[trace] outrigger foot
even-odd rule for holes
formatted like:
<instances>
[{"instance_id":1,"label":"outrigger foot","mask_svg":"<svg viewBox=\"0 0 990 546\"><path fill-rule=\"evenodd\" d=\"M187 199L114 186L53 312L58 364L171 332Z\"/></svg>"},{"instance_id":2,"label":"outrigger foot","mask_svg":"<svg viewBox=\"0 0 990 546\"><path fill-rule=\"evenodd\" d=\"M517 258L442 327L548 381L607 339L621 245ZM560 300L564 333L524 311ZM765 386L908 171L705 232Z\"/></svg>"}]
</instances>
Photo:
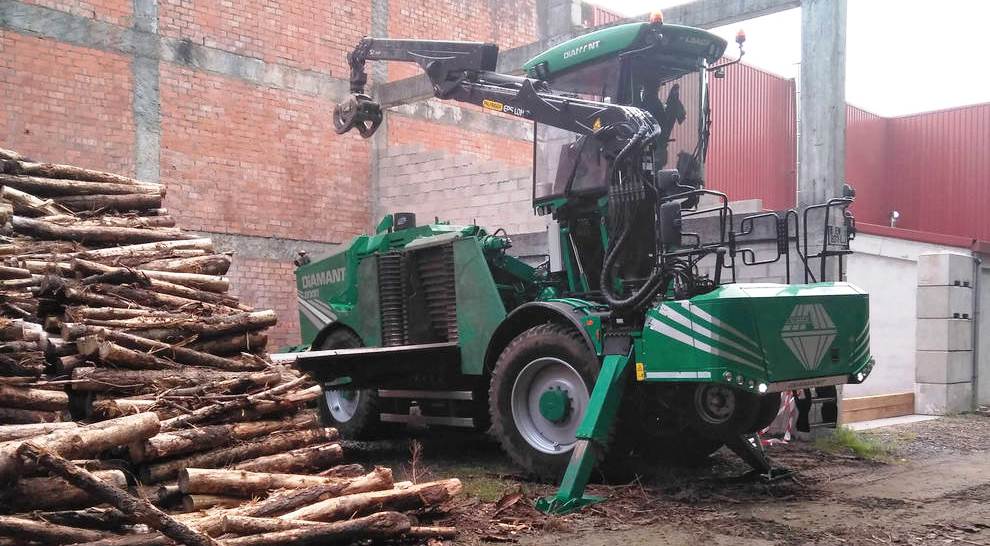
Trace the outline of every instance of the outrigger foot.
<instances>
[{"instance_id":1,"label":"outrigger foot","mask_svg":"<svg viewBox=\"0 0 990 546\"><path fill-rule=\"evenodd\" d=\"M789 469L774 466L768 456L757 434L744 434L727 439L726 445L744 461L754 469L744 475L741 479L757 478L766 482L776 481L793 476L795 472Z\"/></svg>"}]
</instances>

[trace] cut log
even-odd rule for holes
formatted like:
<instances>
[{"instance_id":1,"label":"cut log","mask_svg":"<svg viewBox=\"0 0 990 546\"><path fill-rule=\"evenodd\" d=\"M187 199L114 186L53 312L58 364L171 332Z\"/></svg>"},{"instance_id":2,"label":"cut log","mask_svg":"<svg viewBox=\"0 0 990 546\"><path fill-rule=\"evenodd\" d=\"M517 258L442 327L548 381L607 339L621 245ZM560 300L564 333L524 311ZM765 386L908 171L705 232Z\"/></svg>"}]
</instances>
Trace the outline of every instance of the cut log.
<instances>
[{"instance_id":1,"label":"cut log","mask_svg":"<svg viewBox=\"0 0 990 546\"><path fill-rule=\"evenodd\" d=\"M215 468L250 459L282 452L312 444L336 440L338 436L336 429L327 428L292 432L270 436L263 440L245 443L196 454L183 458L146 466L141 469L140 475L142 483L155 483L176 477L182 468Z\"/></svg>"},{"instance_id":2,"label":"cut log","mask_svg":"<svg viewBox=\"0 0 990 546\"><path fill-rule=\"evenodd\" d=\"M157 194L129 193L131 194L115 194L108 195L104 194L65 196L53 198L56 203L74 212L103 210L130 211L137 211L154 208L160 208L163 200L162 196Z\"/></svg>"},{"instance_id":3,"label":"cut log","mask_svg":"<svg viewBox=\"0 0 990 546\"><path fill-rule=\"evenodd\" d=\"M37 519L51 523L73 527L111 531L120 530L124 525L128 525L132 522L121 512L115 508L103 507L92 507L78 510L69 510L50 512L42 512L33 514Z\"/></svg>"},{"instance_id":4,"label":"cut log","mask_svg":"<svg viewBox=\"0 0 990 546\"><path fill-rule=\"evenodd\" d=\"M5 280L16 279L31 278L32 274L30 270L20 268L16 267L0 266L0 279Z\"/></svg>"},{"instance_id":5,"label":"cut log","mask_svg":"<svg viewBox=\"0 0 990 546\"><path fill-rule=\"evenodd\" d=\"M98 294L115 298L142 306L174 310L206 309L219 314L235 312L235 310L225 306L205 302L198 300L158 292L153 290L102 283L98 284L87 285L87 289ZM222 316L212 317L218 321ZM69 294L68 287L65 295Z\"/></svg>"},{"instance_id":6,"label":"cut log","mask_svg":"<svg viewBox=\"0 0 990 546\"><path fill-rule=\"evenodd\" d=\"M81 529L12 516L0 516L0 536L15 537L27 543L34 541L44 544L71 544L104 540L112 535L103 532L86 529Z\"/></svg>"},{"instance_id":7,"label":"cut log","mask_svg":"<svg viewBox=\"0 0 990 546\"><path fill-rule=\"evenodd\" d=\"M359 464L346 464L342 465L338 465L318 473L319 476L338 478L348 478L360 476L365 473L363 466Z\"/></svg>"},{"instance_id":8,"label":"cut log","mask_svg":"<svg viewBox=\"0 0 990 546\"><path fill-rule=\"evenodd\" d=\"M86 492L71 485L61 478L45 477L37 478L21 478L11 486L4 489L0 494L0 504L6 505L17 511L50 510L64 510L89 507L93 504L92 500ZM118 469L93 472L94 476L106 482L121 488L127 487L127 481L123 472Z\"/></svg>"},{"instance_id":9,"label":"cut log","mask_svg":"<svg viewBox=\"0 0 990 546\"><path fill-rule=\"evenodd\" d=\"M397 489L360 493L327 499L282 515L281 519L302 519L314 521L333 521L381 510L416 510L441 504L448 501L461 492L463 486L457 478L414 485L404 489Z\"/></svg>"},{"instance_id":10,"label":"cut log","mask_svg":"<svg viewBox=\"0 0 990 546\"><path fill-rule=\"evenodd\" d=\"M92 403L92 414L95 418L104 419L114 418L144 412L152 411L156 409L156 401L149 399L112 399L108 400L97 400ZM180 413L177 409L159 409L155 412L161 420L164 414L170 416Z\"/></svg>"},{"instance_id":11,"label":"cut log","mask_svg":"<svg viewBox=\"0 0 990 546\"><path fill-rule=\"evenodd\" d=\"M184 512L196 512L216 507L227 507L229 508L238 506L244 502L245 498L215 495L183 495L180 502L181 508Z\"/></svg>"},{"instance_id":12,"label":"cut log","mask_svg":"<svg viewBox=\"0 0 990 546\"><path fill-rule=\"evenodd\" d=\"M142 442L129 446L130 457L133 462L137 463L166 458L229 445L235 442L249 439L283 430L293 430L307 428L316 425L313 415L304 415L289 421L277 420L248 422L222 425L212 425L177 431L161 433Z\"/></svg>"},{"instance_id":13,"label":"cut log","mask_svg":"<svg viewBox=\"0 0 990 546\"><path fill-rule=\"evenodd\" d=\"M73 485L84 490L96 501L109 504L119 509L124 513L133 517L135 521L146 525L181 543L191 546L213 546L217 544L213 539L172 518L146 500L131 496L127 491L101 481L91 473L74 465L65 459L30 442L21 443L17 451L17 455L37 462L52 473L61 477Z\"/></svg>"},{"instance_id":14,"label":"cut log","mask_svg":"<svg viewBox=\"0 0 990 546\"><path fill-rule=\"evenodd\" d=\"M0 442L5 442L13 440L28 438L45 434L58 430L72 429L78 426L75 422L52 422L50 423L24 424L10 425L0 425Z\"/></svg>"},{"instance_id":15,"label":"cut log","mask_svg":"<svg viewBox=\"0 0 990 546\"><path fill-rule=\"evenodd\" d=\"M456 537L458 528L450 526L413 526L405 534L406 537L420 539L428 539L432 538L445 539L452 539Z\"/></svg>"},{"instance_id":16,"label":"cut log","mask_svg":"<svg viewBox=\"0 0 990 546\"><path fill-rule=\"evenodd\" d=\"M325 484L332 480L315 476L282 473L250 472L237 470L185 468L178 472L178 488L185 494L208 494L250 498L257 496L266 496L270 491L278 489L298 489Z\"/></svg>"},{"instance_id":17,"label":"cut log","mask_svg":"<svg viewBox=\"0 0 990 546\"><path fill-rule=\"evenodd\" d=\"M220 542L225 546L270 546L299 543L344 542L351 542L370 539L376 541L399 537L410 529L409 517L396 512L381 512L364 517L322 525L306 525L296 528L224 540Z\"/></svg>"},{"instance_id":18,"label":"cut log","mask_svg":"<svg viewBox=\"0 0 990 546\"><path fill-rule=\"evenodd\" d=\"M44 200L27 193L5 186L0 186L0 198L10 202L13 206L14 214L34 216L60 215L67 211L65 208L53 204L51 200Z\"/></svg>"},{"instance_id":19,"label":"cut log","mask_svg":"<svg viewBox=\"0 0 990 546\"><path fill-rule=\"evenodd\" d=\"M170 313L141 308L121 309L123 308L105 307L98 308L88 307L68 307L65 313L68 322L85 319L104 320L119 320L138 317L151 316L158 314L174 316ZM63 332L63 338L70 340L76 338L68 336ZM83 334L81 331L76 337Z\"/></svg>"},{"instance_id":20,"label":"cut log","mask_svg":"<svg viewBox=\"0 0 990 546\"><path fill-rule=\"evenodd\" d=\"M177 364L171 361L150 354L119 346L109 341L103 341L99 343L99 348L98 352L101 363L118 367L139 370L155 369L159 370L176 368Z\"/></svg>"},{"instance_id":21,"label":"cut log","mask_svg":"<svg viewBox=\"0 0 990 546\"><path fill-rule=\"evenodd\" d=\"M257 472L299 473L324 470L343 459L343 452L339 444L329 444L298 449L279 454L262 457L233 465L233 469Z\"/></svg>"},{"instance_id":22,"label":"cut log","mask_svg":"<svg viewBox=\"0 0 990 546\"><path fill-rule=\"evenodd\" d=\"M260 364L251 362L243 362L222 357L211 353L210 346L185 347L177 346L121 332L99 328L95 334L113 341L122 346L133 349L151 352L157 356L183 364L208 367L231 371L246 371L259 369Z\"/></svg>"},{"instance_id":23,"label":"cut log","mask_svg":"<svg viewBox=\"0 0 990 546\"><path fill-rule=\"evenodd\" d=\"M155 435L159 429L159 420L153 413L142 413L136 415L123 417L74 428L58 429L41 436L30 438L32 442L46 449L71 459L91 457L111 447L124 446L141 441ZM16 450L24 441L17 440L0 444L0 483L17 475L20 467Z\"/></svg>"},{"instance_id":24,"label":"cut log","mask_svg":"<svg viewBox=\"0 0 990 546\"><path fill-rule=\"evenodd\" d=\"M26 161L25 157L16 151L0 148L0 159L14 161Z\"/></svg>"},{"instance_id":25,"label":"cut log","mask_svg":"<svg viewBox=\"0 0 990 546\"><path fill-rule=\"evenodd\" d=\"M42 375L45 368L39 353L39 357L38 361L33 361L29 358L20 358L16 359L4 354L0 354L0 376L8 376L37 377Z\"/></svg>"},{"instance_id":26,"label":"cut log","mask_svg":"<svg viewBox=\"0 0 990 546\"><path fill-rule=\"evenodd\" d=\"M152 532L139 534L107 537L101 540L92 542L74 544L73 546L175 546L176 542L161 534Z\"/></svg>"},{"instance_id":27,"label":"cut log","mask_svg":"<svg viewBox=\"0 0 990 546\"><path fill-rule=\"evenodd\" d=\"M132 244L195 238L195 235L184 233L175 228L161 228L147 229L111 226L84 226L72 225L64 226L37 219L20 216L14 216L12 220L13 231L37 238L100 244Z\"/></svg>"},{"instance_id":28,"label":"cut log","mask_svg":"<svg viewBox=\"0 0 990 546\"><path fill-rule=\"evenodd\" d=\"M83 215L61 215L45 216L45 221L62 225L100 226L109 227L145 228L162 227L175 227L176 223L174 218L168 215L154 216L136 216L132 215L114 216L102 214L88 218Z\"/></svg>"},{"instance_id":29,"label":"cut log","mask_svg":"<svg viewBox=\"0 0 990 546\"><path fill-rule=\"evenodd\" d=\"M0 385L0 406L6 407L50 411L68 411L68 396L65 392L48 390L14 387Z\"/></svg>"},{"instance_id":30,"label":"cut log","mask_svg":"<svg viewBox=\"0 0 990 546\"><path fill-rule=\"evenodd\" d=\"M87 251L79 253L76 257L91 260L113 257L124 257L137 253L171 251L183 249L203 250L208 252L213 251L212 239L206 238L199 238L197 239L189 239L138 244Z\"/></svg>"},{"instance_id":31,"label":"cut log","mask_svg":"<svg viewBox=\"0 0 990 546\"><path fill-rule=\"evenodd\" d=\"M166 370L132 370L85 367L75 368L72 372L72 389L76 391L110 392L117 393L147 393L172 388L187 387L210 381L235 379L240 375L236 372L223 372L211 369L187 366Z\"/></svg>"},{"instance_id":32,"label":"cut log","mask_svg":"<svg viewBox=\"0 0 990 546\"><path fill-rule=\"evenodd\" d=\"M146 262L141 265L141 270L151 270L212 275L225 275L228 271L231 264L231 258L224 254L209 255L194 257L165 259L155 260Z\"/></svg>"},{"instance_id":33,"label":"cut log","mask_svg":"<svg viewBox=\"0 0 990 546\"><path fill-rule=\"evenodd\" d=\"M14 174L23 174L47 178L66 179L71 179L83 181L101 182L130 185L138 185L143 184L135 179L116 174L99 171L68 165L30 162L21 157L16 167L9 171Z\"/></svg>"},{"instance_id":34,"label":"cut log","mask_svg":"<svg viewBox=\"0 0 990 546\"><path fill-rule=\"evenodd\" d=\"M72 276L72 271L71 264L66 262L62 262L42 260L19 260L17 265L33 274L44 275L53 274L67 276Z\"/></svg>"},{"instance_id":35,"label":"cut log","mask_svg":"<svg viewBox=\"0 0 990 546\"><path fill-rule=\"evenodd\" d=\"M229 280L221 276L196 274L192 273L181 273L140 269L136 269L136 272L149 278L162 280L196 289L220 293L226 292L229 288ZM75 258L72 263L72 269L86 275L113 273L115 268L101 263Z\"/></svg>"},{"instance_id":36,"label":"cut log","mask_svg":"<svg viewBox=\"0 0 990 546\"><path fill-rule=\"evenodd\" d=\"M19 340L24 337L24 327L23 323L12 321L8 321L0 317L0 341L6 341Z\"/></svg>"},{"instance_id":37,"label":"cut log","mask_svg":"<svg viewBox=\"0 0 990 546\"><path fill-rule=\"evenodd\" d=\"M241 535L253 535L291 529L296 529L307 526L327 525L325 523L302 520L284 520L276 518L268 518L244 516L233 514L222 514L220 522L219 533Z\"/></svg>"},{"instance_id":38,"label":"cut log","mask_svg":"<svg viewBox=\"0 0 990 546\"><path fill-rule=\"evenodd\" d=\"M255 504L243 507L233 512L240 515L260 517L278 516L327 499L366 492L388 490L393 486L393 475L390 469L382 467L377 467L366 475L348 479L335 479L328 483L308 488L278 492ZM204 522L204 528L208 527Z\"/></svg>"},{"instance_id":39,"label":"cut log","mask_svg":"<svg viewBox=\"0 0 990 546\"><path fill-rule=\"evenodd\" d=\"M189 344L187 348L215 355L234 355L242 353L258 353L263 352L267 345L268 339L267 335L257 332L252 332L248 333L244 333L196 342Z\"/></svg>"},{"instance_id":40,"label":"cut log","mask_svg":"<svg viewBox=\"0 0 990 546\"><path fill-rule=\"evenodd\" d=\"M76 180L65 178L58 179L44 178L23 174L0 174L0 185L10 187L40 197L72 196L83 195L143 194L164 196L165 187L158 184L131 184L125 185L112 183Z\"/></svg>"},{"instance_id":41,"label":"cut log","mask_svg":"<svg viewBox=\"0 0 990 546\"><path fill-rule=\"evenodd\" d=\"M54 411L31 410L18 408L0 407L0 422L14 424L26 424L56 422L62 420L63 413Z\"/></svg>"}]
</instances>

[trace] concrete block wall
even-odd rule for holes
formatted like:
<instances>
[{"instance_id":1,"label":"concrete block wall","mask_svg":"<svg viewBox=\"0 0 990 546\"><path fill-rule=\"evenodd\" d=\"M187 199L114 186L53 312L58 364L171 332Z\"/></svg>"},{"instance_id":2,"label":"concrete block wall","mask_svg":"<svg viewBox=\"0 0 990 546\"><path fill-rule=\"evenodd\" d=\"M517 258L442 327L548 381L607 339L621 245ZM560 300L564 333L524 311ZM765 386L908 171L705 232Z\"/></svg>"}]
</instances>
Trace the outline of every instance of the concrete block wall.
<instances>
[{"instance_id":1,"label":"concrete block wall","mask_svg":"<svg viewBox=\"0 0 990 546\"><path fill-rule=\"evenodd\" d=\"M921 254L918 259L917 320L916 348L917 356L915 400L916 412L923 414L951 414L972 410L974 369L973 308L974 297L973 284L973 258L967 254L951 252Z\"/></svg>"}]
</instances>

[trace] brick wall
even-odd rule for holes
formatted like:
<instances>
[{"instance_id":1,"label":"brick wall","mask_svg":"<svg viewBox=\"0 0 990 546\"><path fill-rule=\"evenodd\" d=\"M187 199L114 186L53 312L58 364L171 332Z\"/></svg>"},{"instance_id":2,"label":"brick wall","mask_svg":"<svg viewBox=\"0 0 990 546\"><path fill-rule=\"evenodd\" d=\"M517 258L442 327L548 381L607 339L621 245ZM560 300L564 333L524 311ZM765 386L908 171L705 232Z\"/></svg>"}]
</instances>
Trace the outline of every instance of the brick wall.
<instances>
[{"instance_id":1,"label":"brick wall","mask_svg":"<svg viewBox=\"0 0 990 546\"><path fill-rule=\"evenodd\" d=\"M130 26L133 13L133 0L98 0L94 1L72 0L25 0L24 3L41 6L82 17L92 18L104 22L125 26Z\"/></svg>"},{"instance_id":2,"label":"brick wall","mask_svg":"<svg viewBox=\"0 0 990 546\"><path fill-rule=\"evenodd\" d=\"M294 276L294 267L291 262L246 258L235 255L228 273L231 283L231 293L244 301L250 301L255 307L275 310L279 322L268 332L269 340L268 350L274 351L282 347L299 343L299 319L296 304L296 288Z\"/></svg>"}]
</instances>

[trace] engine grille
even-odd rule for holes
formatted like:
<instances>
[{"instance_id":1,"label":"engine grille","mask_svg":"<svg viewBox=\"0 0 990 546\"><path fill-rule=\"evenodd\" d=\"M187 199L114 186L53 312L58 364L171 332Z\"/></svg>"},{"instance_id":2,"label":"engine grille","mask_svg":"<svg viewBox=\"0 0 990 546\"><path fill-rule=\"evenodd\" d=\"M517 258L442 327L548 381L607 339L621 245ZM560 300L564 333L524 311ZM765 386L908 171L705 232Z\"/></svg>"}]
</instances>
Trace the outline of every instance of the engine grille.
<instances>
[{"instance_id":1,"label":"engine grille","mask_svg":"<svg viewBox=\"0 0 990 546\"><path fill-rule=\"evenodd\" d=\"M440 341L458 341L456 303L456 294L454 280L453 248L450 244L415 251L417 272L425 296L428 313L434 334Z\"/></svg>"},{"instance_id":2,"label":"engine grille","mask_svg":"<svg viewBox=\"0 0 990 546\"><path fill-rule=\"evenodd\" d=\"M396 252L380 255L378 259L379 294L382 337L383 346L401 346L407 343L408 337L406 311L406 299L405 278L406 260L404 254Z\"/></svg>"}]
</instances>

